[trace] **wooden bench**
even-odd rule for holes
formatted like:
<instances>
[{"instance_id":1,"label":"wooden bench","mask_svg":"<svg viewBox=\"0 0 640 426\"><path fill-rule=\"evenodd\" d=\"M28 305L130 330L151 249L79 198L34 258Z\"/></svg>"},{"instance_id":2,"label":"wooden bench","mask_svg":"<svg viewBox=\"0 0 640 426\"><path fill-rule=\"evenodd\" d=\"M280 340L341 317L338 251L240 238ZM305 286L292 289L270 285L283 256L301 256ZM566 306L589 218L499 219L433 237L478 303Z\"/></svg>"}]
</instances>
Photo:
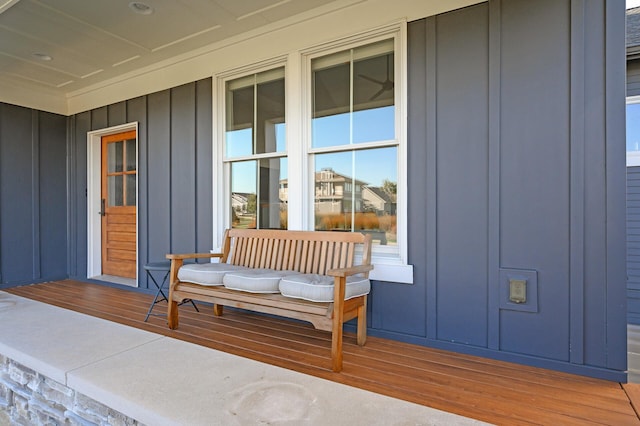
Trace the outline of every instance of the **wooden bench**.
<instances>
[{"instance_id":1,"label":"wooden bench","mask_svg":"<svg viewBox=\"0 0 640 426\"><path fill-rule=\"evenodd\" d=\"M370 262L371 246L371 236L349 232L230 229L225 232L221 253L168 254L167 258L171 260L168 318L169 329L178 328L178 304L186 299L197 300L212 303L215 316L223 315L223 305L307 321L313 324L315 328L332 332L331 358L333 371L338 372L342 370L342 359L343 323L357 317L357 344L363 346L366 340L366 294L345 300L346 278L360 273L365 279L373 268ZM227 289L223 285L209 286L179 280L178 275L185 259L218 257L220 263L252 268L265 268L277 271L293 271L305 274L317 274L333 277L333 302L317 302L275 294L256 293ZM357 246L362 248L362 262L358 265L353 264Z\"/></svg>"}]
</instances>

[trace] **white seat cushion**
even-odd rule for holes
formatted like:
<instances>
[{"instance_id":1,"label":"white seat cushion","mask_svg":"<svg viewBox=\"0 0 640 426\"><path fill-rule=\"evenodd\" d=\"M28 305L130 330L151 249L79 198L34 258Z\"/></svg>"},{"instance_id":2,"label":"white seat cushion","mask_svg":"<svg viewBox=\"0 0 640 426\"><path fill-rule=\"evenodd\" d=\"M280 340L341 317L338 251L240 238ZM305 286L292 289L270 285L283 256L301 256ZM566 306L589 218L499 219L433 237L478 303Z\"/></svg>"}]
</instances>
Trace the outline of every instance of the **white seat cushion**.
<instances>
[{"instance_id":1,"label":"white seat cushion","mask_svg":"<svg viewBox=\"0 0 640 426\"><path fill-rule=\"evenodd\" d=\"M269 269L246 269L246 270L228 273L223 277L223 283L226 288L254 293L279 293L279 281L284 277L296 273L292 271L277 271Z\"/></svg>"},{"instance_id":2,"label":"white seat cushion","mask_svg":"<svg viewBox=\"0 0 640 426\"><path fill-rule=\"evenodd\" d=\"M280 282L279 289L282 295L289 297L318 302L332 302L334 289L334 277L315 274L298 274L285 277ZM346 281L345 300L364 295L369 293L371 287L369 279L358 276L349 276Z\"/></svg>"},{"instance_id":3,"label":"white seat cushion","mask_svg":"<svg viewBox=\"0 0 640 426\"><path fill-rule=\"evenodd\" d=\"M178 272L178 278L180 281L194 283L209 286L218 286L223 284L223 278L225 274L247 269L246 267L221 263L203 263L201 264L186 264L181 267Z\"/></svg>"}]
</instances>

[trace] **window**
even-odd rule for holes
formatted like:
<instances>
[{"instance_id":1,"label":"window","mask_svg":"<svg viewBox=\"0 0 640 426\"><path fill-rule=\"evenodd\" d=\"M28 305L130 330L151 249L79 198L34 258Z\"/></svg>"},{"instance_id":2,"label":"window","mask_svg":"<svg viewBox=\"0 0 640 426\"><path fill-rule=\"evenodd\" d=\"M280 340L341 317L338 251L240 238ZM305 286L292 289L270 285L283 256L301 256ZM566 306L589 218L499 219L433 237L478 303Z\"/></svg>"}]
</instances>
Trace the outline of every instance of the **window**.
<instances>
[{"instance_id":1,"label":"window","mask_svg":"<svg viewBox=\"0 0 640 426\"><path fill-rule=\"evenodd\" d=\"M398 139L396 130L394 38L388 38L380 41L342 50L335 53L310 58L311 110L311 137L308 163L313 164L314 197L313 222L315 230L332 230L365 232L372 235L374 245L397 246L397 217L396 213L398 170Z\"/></svg>"},{"instance_id":2,"label":"window","mask_svg":"<svg viewBox=\"0 0 640 426\"><path fill-rule=\"evenodd\" d=\"M632 97L627 98L626 115L626 142L627 162L627 166L640 166L640 97Z\"/></svg>"},{"instance_id":3,"label":"window","mask_svg":"<svg viewBox=\"0 0 640 426\"><path fill-rule=\"evenodd\" d=\"M284 68L280 68L262 72L227 81L225 85L225 144L224 159L230 170L230 196L227 203L231 220L229 225L234 228L287 229L287 205L281 202L281 183L287 172L287 160L285 156L285 107Z\"/></svg>"},{"instance_id":4,"label":"window","mask_svg":"<svg viewBox=\"0 0 640 426\"><path fill-rule=\"evenodd\" d=\"M219 117L214 161L224 167L216 167L217 195L213 198L228 200L216 212L215 227L219 239L224 228L237 227L356 231L370 234L374 240L372 279L411 283L414 271L407 262L406 215L406 119L404 75L405 66L404 25L398 24L300 52L291 52L285 57L217 76L215 116Z\"/></svg>"}]
</instances>

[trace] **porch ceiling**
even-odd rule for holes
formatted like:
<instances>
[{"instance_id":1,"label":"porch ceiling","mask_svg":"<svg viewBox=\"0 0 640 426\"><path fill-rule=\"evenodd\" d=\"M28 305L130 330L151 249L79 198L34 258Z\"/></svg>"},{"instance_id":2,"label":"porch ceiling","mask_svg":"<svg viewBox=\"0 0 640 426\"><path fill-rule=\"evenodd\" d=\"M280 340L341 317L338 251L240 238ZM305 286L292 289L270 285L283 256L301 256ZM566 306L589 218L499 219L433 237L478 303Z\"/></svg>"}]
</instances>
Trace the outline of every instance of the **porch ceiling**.
<instances>
[{"instance_id":1,"label":"porch ceiling","mask_svg":"<svg viewBox=\"0 0 640 426\"><path fill-rule=\"evenodd\" d=\"M117 102L212 76L219 72L276 56L401 20L413 20L481 2L486 0L314 0L32 0L0 0L0 102L13 104L68 115Z\"/></svg>"},{"instance_id":2,"label":"porch ceiling","mask_svg":"<svg viewBox=\"0 0 640 426\"><path fill-rule=\"evenodd\" d=\"M319 0L142 0L138 2L127 0L94 1L78 0L0 0L0 80L8 84L55 92L64 95L147 66L160 63L183 53L245 33L253 31L267 25L307 13L325 13L349 6L362 0L333 1ZM134 3L148 5L151 13L145 14L142 6L132 7Z\"/></svg>"}]
</instances>

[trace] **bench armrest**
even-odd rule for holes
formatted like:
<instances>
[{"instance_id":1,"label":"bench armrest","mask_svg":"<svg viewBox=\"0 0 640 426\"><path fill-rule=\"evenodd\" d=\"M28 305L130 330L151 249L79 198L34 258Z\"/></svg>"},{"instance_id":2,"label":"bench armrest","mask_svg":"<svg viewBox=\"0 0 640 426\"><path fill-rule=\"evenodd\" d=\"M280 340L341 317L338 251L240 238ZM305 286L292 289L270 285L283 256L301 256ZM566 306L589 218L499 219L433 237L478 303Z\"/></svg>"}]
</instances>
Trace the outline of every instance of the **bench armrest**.
<instances>
[{"instance_id":1,"label":"bench armrest","mask_svg":"<svg viewBox=\"0 0 640 426\"><path fill-rule=\"evenodd\" d=\"M365 273L374 269L373 265L359 265L348 268L331 269L327 271L327 275L338 277L344 277L354 275L360 273Z\"/></svg>"},{"instance_id":2,"label":"bench armrest","mask_svg":"<svg viewBox=\"0 0 640 426\"><path fill-rule=\"evenodd\" d=\"M176 260L180 259L185 260L183 259L202 258L220 258L224 255L221 253L191 253L189 254L168 254L167 253L166 258L172 260L176 259Z\"/></svg>"}]
</instances>

